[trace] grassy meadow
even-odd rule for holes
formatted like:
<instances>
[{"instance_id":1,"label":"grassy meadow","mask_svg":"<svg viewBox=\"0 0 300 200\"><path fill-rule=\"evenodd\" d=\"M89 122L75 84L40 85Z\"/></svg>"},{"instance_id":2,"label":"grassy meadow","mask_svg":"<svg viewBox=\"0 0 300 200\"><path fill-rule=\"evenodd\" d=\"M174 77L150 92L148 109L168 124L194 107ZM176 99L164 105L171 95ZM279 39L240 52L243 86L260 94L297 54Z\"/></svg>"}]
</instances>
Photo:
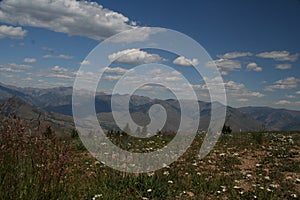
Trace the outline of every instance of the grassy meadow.
<instances>
[{"instance_id":1,"label":"grassy meadow","mask_svg":"<svg viewBox=\"0 0 300 200\"><path fill-rule=\"evenodd\" d=\"M272 132L250 133L237 133L222 135L212 152L202 160L197 157L205 133L199 133L188 151L173 164L155 172L140 174L128 174L114 170L104 165L92 157L75 134L69 134L64 137L56 137L50 128L45 130L35 130L29 128L28 122L17 119L4 118L0 124L0 199L119 199L202 199L300 199L300 133L294 132L286 133ZM145 151L154 150L161 147L171 140L173 136L159 135L148 139L131 142L126 135L110 134L111 140L123 148L139 149Z\"/></svg>"}]
</instances>

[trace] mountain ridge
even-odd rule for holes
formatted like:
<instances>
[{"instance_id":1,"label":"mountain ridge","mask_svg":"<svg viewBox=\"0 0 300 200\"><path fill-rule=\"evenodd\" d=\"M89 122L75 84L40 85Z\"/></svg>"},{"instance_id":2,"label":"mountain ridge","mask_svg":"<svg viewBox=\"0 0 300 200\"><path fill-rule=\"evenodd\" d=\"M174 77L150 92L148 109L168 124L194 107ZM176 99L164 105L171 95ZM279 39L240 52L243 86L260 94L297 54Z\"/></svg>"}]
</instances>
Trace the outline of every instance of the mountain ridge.
<instances>
[{"instance_id":1,"label":"mountain ridge","mask_svg":"<svg viewBox=\"0 0 300 200\"><path fill-rule=\"evenodd\" d=\"M260 106L258 107L252 106L236 108L227 105L227 113L226 124L231 126L234 132L245 131L258 131L262 130L279 131L287 131L300 130L300 111ZM48 113L56 113L69 119L72 115L72 97L73 87L59 87L43 89L37 88L21 88L7 85L0 83L0 99L3 100L13 96L17 97L30 104ZM168 130L176 129L180 121L180 107L177 100L173 99L161 100L163 99L152 99L148 97L133 95L130 99L130 103L129 108L133 119L137 124L144 125L141 121L145 122L149 122L148 110L152 105L157 104L163 105L168 113L167 123L165 129ZM101 122L109 124L114 127L114 122L111 113L111 95L103 93L96 93L95 105L98 118ZM200 121L199 130L203 130L207 129L210 118L211 103L200 101L198 102L200 109ZM121 101L126 96L122 95L116 95L117 101Z\"/></svg>"}]
</instances>

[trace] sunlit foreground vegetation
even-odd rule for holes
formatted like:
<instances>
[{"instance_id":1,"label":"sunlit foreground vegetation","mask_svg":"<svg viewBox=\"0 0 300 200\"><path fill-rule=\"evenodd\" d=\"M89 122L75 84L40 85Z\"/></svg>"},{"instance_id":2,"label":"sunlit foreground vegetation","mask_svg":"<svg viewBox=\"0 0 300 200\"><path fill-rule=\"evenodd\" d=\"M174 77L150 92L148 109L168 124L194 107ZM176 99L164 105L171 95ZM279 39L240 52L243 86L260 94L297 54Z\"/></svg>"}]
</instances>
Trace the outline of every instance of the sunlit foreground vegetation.
<instances>
[{"instance_id":1,"label":"sunlit foreground vegetation","mask_svg":"<svg viewBox=\"0 0 300 200\"><path fill-rule=\"evenodd\" d=\"M276 199L298 199L300 195L300 133L239 133L222 135L219 141L212 152L201 161L198 157L204 134L199 133L189 150L176 162L156 172L140 174L129 174L117 171L107 167L92 157L85 149L75 131L64 137L57 137L50 127L44 130L38 130L30 129L28 123L18 119L5 118L0 123L0 199L145 199ZM108 136L117 144L123 148L138 148L144 151L150 151L162 146L172 139L172 135L161 134L146 140L131 141L126 134L109 132Z\"/></svg>"}]
</instances>

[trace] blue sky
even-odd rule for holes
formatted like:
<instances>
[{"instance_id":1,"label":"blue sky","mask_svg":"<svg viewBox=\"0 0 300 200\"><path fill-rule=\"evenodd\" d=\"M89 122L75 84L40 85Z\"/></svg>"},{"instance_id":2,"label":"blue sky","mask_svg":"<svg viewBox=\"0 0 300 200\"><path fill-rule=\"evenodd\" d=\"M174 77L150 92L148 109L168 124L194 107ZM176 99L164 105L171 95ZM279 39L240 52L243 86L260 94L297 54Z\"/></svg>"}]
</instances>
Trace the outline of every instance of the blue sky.
<instances>
[{"instance_id":1,"label":"blue sky","mask_svg":"<svg viewBox=\"0 0 300 200\"><path fill-rule=\"evenodd\" d=\"M0 1L0 46L1 50L0 65L0 82L12 85L27 87L40 87L71 86L80 64L91 50L103 40L115 34L133 27L160 27L172 29L183 33L194 39L204 47L219 68L224 81L229 105L236 107L251 105L256 106L267 106L300 110L300 25L300 1L296 0L252 1L180 1L176 0L170 1L149 0L141 1L135 0L121 1L121 0L81 2L70 0L53 2L45 0L20 1L14 0ZM180 59L175 62L176 56L159 51L138 49L133 51L133 55L125 63L119 62L110 67L117 69L111 71L107 79L110 86L135 63L133 59L151 59L142 63L153 61L162 62L173 67L188 76L193 84L198 86L203 83L197 81L192 69L181 67L185 59L191 58Z\"/></svg>"}]
</instances>

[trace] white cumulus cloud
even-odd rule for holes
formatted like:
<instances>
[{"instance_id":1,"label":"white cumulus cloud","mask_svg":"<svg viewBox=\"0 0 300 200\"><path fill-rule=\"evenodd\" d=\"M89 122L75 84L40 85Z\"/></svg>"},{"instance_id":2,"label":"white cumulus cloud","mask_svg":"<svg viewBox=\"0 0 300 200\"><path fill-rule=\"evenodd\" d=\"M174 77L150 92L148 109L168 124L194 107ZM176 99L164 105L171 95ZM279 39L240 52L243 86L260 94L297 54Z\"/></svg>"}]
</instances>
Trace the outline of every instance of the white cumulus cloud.
<instances>
[{"instance_id":1,"label":"white cumulus cloud","mask_svg":"<svg viewBox=\"0 0 300 200\"><path fill-rule=\"evenodd\" d=\"M122 76L116 75L108 75L104 76L104 79L110 81L112 81L120 79Z\"/></svg>"},{"instance_id":2,"label":"white cumulus cloud","mask_svg":"<svg viewBox=\"0 0 300 200\"><path fill-rule=\"evenodd\" d=\"M11 26L1 25L0 28L0 39L8 37L8 38L15 39L21 39L26 35L27 31L22 29L22 27L15 27ZM1 17L1 9L0 11L0 19Z\"/></svg>"},{"instance_id":3,"label":"white cumulus cloud","mask_svg":"<svg viewBox=\"0 0 300 200\"><path fill-rule=\"evenodd\" d=\"M14 0L4 0L0 2L0 21L5 23L16 24L23 26L27 26L38 27L48 29L53 31L65 33L69 35L78 35L98 40L102 40L122 31L131 29L134 27L127 17L120 13L107 9L95 2L88 1L66 0L28 0L24 1Z\"/></svg>"},{"instance_id":4,"label":"white cumulus cloud","mask_svg":"<svg viewBox=\"0 0 300 200\"><path fill-rule=\"evenodd\" d=\"M130 70L119 67L111 68L112 67L107 67L106 69L105 67L105 72L109 73L124 74L130 71L132 71L135 69L130 69Z\"/></svg>"},{"instance_id":5,"label":"white cumulus cloud","mask_svg":"<svg viewBox=\"0 0 300 200\"><path fill-rule=\"evenodd\" d=\"M217 55L217 57L224 59L232 59L241 57L252 56L253 54L249 52L228 52L230 53L226 53L223 55Z\"/></svg>"},{"instance_id":6,"label":"white cumulus cloud","mask_svg":"<svg viewBox=\"0 0 300 200\"><path fill-rule=\"evenodd\" d=\"M53 78L68 79L72 79L73 77L74 76L70 76L65 74L59 74L51 73L46 76L46 77Z\"/></svg>"},{"instance_id":7,"label":"white cumulus cloud","mask_svg":"<svg viewBox=\"0 0 300 200\"><path fill-rule=\"evenodd\" d=\"M120 51L112 54L108 56L109 60L112 62L120 63L130 65L135 65L149 63L159 63L165 60L157 54L154 54L148 53L145 51L138 49L125 49L127 50Z\"/></svg>"},{"instance_id":8,"label":"white cumulus cloud","mask_svg":"<svg viewBox=\"0 0 300 200\"><path fill-rule=\"evenodd\" d=\"M220 70L222 75L226 75L231 71L236 70L241 68L241 63L239 61L235 60L222 59L218 59L207 63L206 64L207 67L211 67L215 65L216 65L219 70Z\"/></svg>"},{"instance_id":9,"label":"white cumulus cloud","mask_svg":"<svg viewBox=\"0 0 300 200\"><path fill-rule=\"evenodd\" d=\"M25 58L23 61L27 63L33 63L37 61L35 58Z\"/></svg>"},{"instance_id":10,"label":"white cumulus cloud","mask_svg":"<svg viewBox=\"0 0 300 200\"><path fill-rule=\"evenodd\" d=\"M252 62L248 64L246 68L248 72L249 71L254 71L258 72L262 71L262 67L258 66L255 62Z\"/></svg>"},{"instance_id":11,"label":"white cumulus cloud","mask_svg":"<svg viewBox=\"0 0 300 200\"><path fill-rule=\"evenodd\" d=\"M84 60L78 64L82 65L90 65L90 62L87 60Z\"/></svg>"},{"instance_id":12,"label":"white cumulus cloud","mask_svg":"<svg viewBox=\"0 0 300 200\"><path fill-rule=\"evenodd\" d=\"M284 89L288 89L297 88L297 82L299 82L299 80L297 78L293 77L287 77L289 78L282 79L275 82L271 85L266 87L265 90L270 91L278 90L279 89L283 90Z\"/></svg>"},{"instance_id":13,"label":"white cumulus cloud","mask_svg":"<svg viewBox=\"0 0 300 200\"><path fill-rule=\"evenodd\" d=\"M228 81L226 82L225 83L225 88L227 93L229 97L233 98L237 98L256 97L260 98L265 96L265 95L259 92L257 92L249 91L243 83L240 83L232 81Z\"/></svg>"},{"instance_id":14,"label":"white cumulus cloud","mask_svg":"<svg viewBox=\"0 0 300 200\"><path fill-rule=\"evenodd\" d=\"M159 33L164 32L164 30L160 29L153 28L149 27L138 27L140 29L136 29L137 27L132 27L136 30L134 31L128 31L118 35L115 35L114 38L111 38L110 41L115 43L122 42L128 43L135 42L143 41L147 40L150 36Z\"/></svg>"},{"instance_id":15,"label":"white cumulus cloud","mask_svg":"<svg viewBox=\"0 0 300 200\"><path fill-rule=\"evenodd\" d=\"M292 99L297 97L293 95L286 95L287 98Z\"/></svg>"},{"instance_id":16,"label":"white cumulus cloud","mask_svg":"<svg viewBox=\"0 0 300 200\"><path fill-rule=\"evenodd\" d=\"M16 72L14 73L21 72L29 70L32 70L33 68L33 67L29 65L25 65L13 63L8 63L10 64L0 65L0 71L11 72Z\"/></svg>"},{"instance_id":17,"label":"white cumulus cloud","mask_svg":"<svg viewBox=\"0 0 300 200\"><path fill-rule=\"evenodd\" d=\"M277 66L276 64L276 69L284 70L289 69L291 69L292 65L290 64L278 64Z\"/></svg>"},{"instance_id":18,"label":"white cumulus cloud","mask_svg":"<svg viewBox=\"0 0 300 200\"><path fill-rule=\"evenodd\" d=\"M277 105L284 105L291 104L291 101L285 100L281 100L277 102L274 103Z\"/></svg>"},{"instance_id":19,"label":"white cumulus cloud","mask_svg":"<svg viewBox=\"0 0 300 200\"><path fill-rule=\"evenodd\" d=\"M199 64L199 60L195 58L191 59L185 58L184 56L180 56L176 58L173 62L173 64L181 66L194 66Z\"/></svg>"},{"instance_id":20,"label":"white cumulus cloud","mask_svg":"<svg viewBox=\"0 0 300 200\"><path fill-rule=\"evenodd\" d=\"M46 54L48 55L44 55L43 58L54 58L65 59L69 60L67 59L72 59L73 57L73 56L62 54L58 55L54 55Z\"/></svg>"},{"instance_id":21,"label":"white cumulus cloud","mask_svg":"<svg viewBox=\"0 0 300 200\"><path fill-rule=\"evenodd\" d=\"M291 54L290 52L286 51L272 51L270 52L263 52L256 55L258 57L265 58L269 58L279 61L289 61L293 62L297 60L299 56L299 54Z\"/></svg>"},{"instance_id":22,"label":"white cumulus cloud","mask_svg":"<svg viewBox=\"0 0 300 200\"><path fill-rule=\"evenodd\" d=\"M53 66L55 67L51 68L52 71L61 72L67 72L68 70L68 69L58 66Z\"/></svg>"}]
</instances>

